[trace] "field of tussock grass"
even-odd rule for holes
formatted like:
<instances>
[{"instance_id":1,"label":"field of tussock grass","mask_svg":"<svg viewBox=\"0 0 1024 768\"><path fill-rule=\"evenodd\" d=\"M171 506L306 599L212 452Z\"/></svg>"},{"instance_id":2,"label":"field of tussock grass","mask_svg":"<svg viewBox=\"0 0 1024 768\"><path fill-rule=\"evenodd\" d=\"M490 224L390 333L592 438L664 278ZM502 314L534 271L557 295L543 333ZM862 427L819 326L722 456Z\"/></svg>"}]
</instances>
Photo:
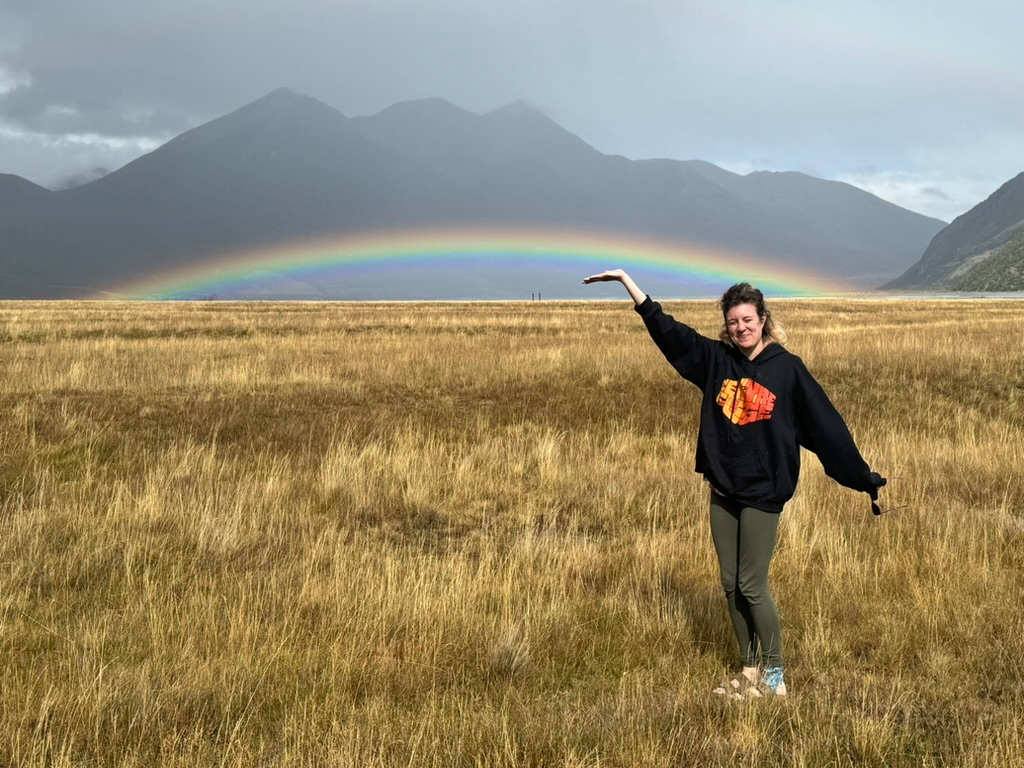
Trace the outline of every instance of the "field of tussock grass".
<instances>
[{"instance_id":1,"label":"field of tussock grass","mask_svg":"<svg viewBox=\"0 0 1024 768\"><path fill-rule=\"evenodd\" d=\"M839 407L872 467L893 478L882 504L902 508L875 519L864 496L834 485L807 454L798 493L783 514L771 579L783 620L789 700L722 703L708 694L738 663L709 537L706 490L692 468L699 394L661 359L629 302L452 304L2 303L0 312L0 764L24 766L1010 766L1023 764L1024 580L1024 346L1015 303L996 301L788 301L772 305L800 355ZM713 337L719 328L714 302L666 302L666 309Z\"/></svg>"}]
</instances>

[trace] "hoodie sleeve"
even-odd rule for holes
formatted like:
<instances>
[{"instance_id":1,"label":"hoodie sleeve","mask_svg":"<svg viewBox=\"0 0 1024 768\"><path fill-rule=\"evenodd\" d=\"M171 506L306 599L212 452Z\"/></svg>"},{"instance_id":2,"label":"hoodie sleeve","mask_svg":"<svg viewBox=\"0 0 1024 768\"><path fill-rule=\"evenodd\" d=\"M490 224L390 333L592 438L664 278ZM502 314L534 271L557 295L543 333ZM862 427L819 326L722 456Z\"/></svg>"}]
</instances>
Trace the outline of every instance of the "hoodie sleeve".
<instances>
[{"instance_id":1,"label":"hoodie sleeve","mask_svg":"<svg viewBox=\"0 0 1024 768\"><path fill-rule=\"evenodd\" d=\"M846 424L819 384L800 361L796 368L797 397L796 406L799 444L817 455L827 475L840 484L854 490L871 494L872 498L877 498L877 489L885 484L885 479L876 473L872 472L860 453Z\"/></svg>"},{"instance_id":2,"label":"hoodie sleeve","mask_svg":"<svg viewBox=\"0 0 1024 768\"><path fill-rule=\"evenodd\" d=\"M703 388L709 368L711 349L715 342L699 334L693 329L664 312L660 304L647 296L644 302L635 306L635 310L640 314L652 339L668 361L682 377L699 387Z\"/></svg>"}]
</instances>

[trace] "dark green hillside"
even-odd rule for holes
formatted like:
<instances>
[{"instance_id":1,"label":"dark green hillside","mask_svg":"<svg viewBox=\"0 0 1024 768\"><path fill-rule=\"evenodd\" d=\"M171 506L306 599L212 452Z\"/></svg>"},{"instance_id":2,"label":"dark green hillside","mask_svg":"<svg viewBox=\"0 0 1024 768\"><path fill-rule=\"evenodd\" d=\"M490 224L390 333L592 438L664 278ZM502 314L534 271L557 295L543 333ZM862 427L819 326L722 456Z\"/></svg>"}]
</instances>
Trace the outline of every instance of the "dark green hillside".
<instances>
[{"instance_id":1,"label":"dark green hillside","mask_svg":"<svg viewBox=\"0 0 1024 768\"><path fill-rule=\"evenodd\" d=\"M953 290L974 291L1024 291L1024 230L1010 241L998 249L994 254L951 282L950 286Z\"/></svg>"}]
</instances>

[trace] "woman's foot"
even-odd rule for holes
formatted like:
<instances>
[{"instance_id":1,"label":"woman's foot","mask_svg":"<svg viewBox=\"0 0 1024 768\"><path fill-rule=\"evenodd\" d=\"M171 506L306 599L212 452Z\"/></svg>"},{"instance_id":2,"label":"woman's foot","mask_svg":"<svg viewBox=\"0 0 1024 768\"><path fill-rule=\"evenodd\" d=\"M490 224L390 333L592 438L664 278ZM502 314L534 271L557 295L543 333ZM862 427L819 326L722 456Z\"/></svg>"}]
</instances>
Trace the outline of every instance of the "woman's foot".
<instances>
[{"instance_id":1,"label":"woman's foot","mask_svg":"<svg viewBox=\"0 0 1024 768\"><path fill-rule=\"evenodd\" d=\"M775 697L785 697L787 693L782 667L767 668L762 673L752 667L743 669L731 679L721 684L712 691L713 695L739 700L750 698Z\"/></svg>"},{"instance_id":2,"label":"woman's foot","mask_svg":"<svg viewBox=\"0 0 1024 768\"><path fill-rule=\"evenodd\" d=\"M755 691L758 684L758 671L756 667L745 667L729 680L721 684L712 691L712 695L738 699L743 699Z\"/></svg>"},{"instance_id":3,"label":"woman's foot","mask_svg":"<svg viewBox=\"0 0 1024 768\"><path fill-rule=\"evenodd\" d=\"M782 667L771 667L765 669L761 675L757 684L751 692L752 695L769 696L786 696L787 692Z\"/></svg>"}]
</instances>

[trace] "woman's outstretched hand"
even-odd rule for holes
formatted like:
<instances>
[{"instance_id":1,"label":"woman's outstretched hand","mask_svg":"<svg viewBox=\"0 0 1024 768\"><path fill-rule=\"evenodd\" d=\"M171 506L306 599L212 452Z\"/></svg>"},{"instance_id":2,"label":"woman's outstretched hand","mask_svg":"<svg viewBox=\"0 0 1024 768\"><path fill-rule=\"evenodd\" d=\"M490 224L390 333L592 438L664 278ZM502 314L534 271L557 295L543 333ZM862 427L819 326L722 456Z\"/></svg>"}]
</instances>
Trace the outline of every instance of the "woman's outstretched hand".
<instances>
[{"instance_id":1,"label":"woman's outstretched hand","mask_svg":"<svg viewBox=\"0 0 1024 768\"><path fill-rule=\"evenodd\" d=\"M645 300L646 296L624 270L620 269L611 269L601 273L589 276L583 280L583 284L589 284L599 282L610 282L614 281L621 282L626 288L636 305L642 304Z\"/></svg>"},{"instance_id":2,"label":"woman's outstretched hand","mask_svg":"<svg viewBox=\"0 0 1024 768\"><path fill-rule=\"evenodd\" d=\"M583 280L583 284L590 284L595 282L622 281L626 273L621 269L613 269L611 270L607 270L601 273L589 276Z\"/></svg>"}]
</instances>

